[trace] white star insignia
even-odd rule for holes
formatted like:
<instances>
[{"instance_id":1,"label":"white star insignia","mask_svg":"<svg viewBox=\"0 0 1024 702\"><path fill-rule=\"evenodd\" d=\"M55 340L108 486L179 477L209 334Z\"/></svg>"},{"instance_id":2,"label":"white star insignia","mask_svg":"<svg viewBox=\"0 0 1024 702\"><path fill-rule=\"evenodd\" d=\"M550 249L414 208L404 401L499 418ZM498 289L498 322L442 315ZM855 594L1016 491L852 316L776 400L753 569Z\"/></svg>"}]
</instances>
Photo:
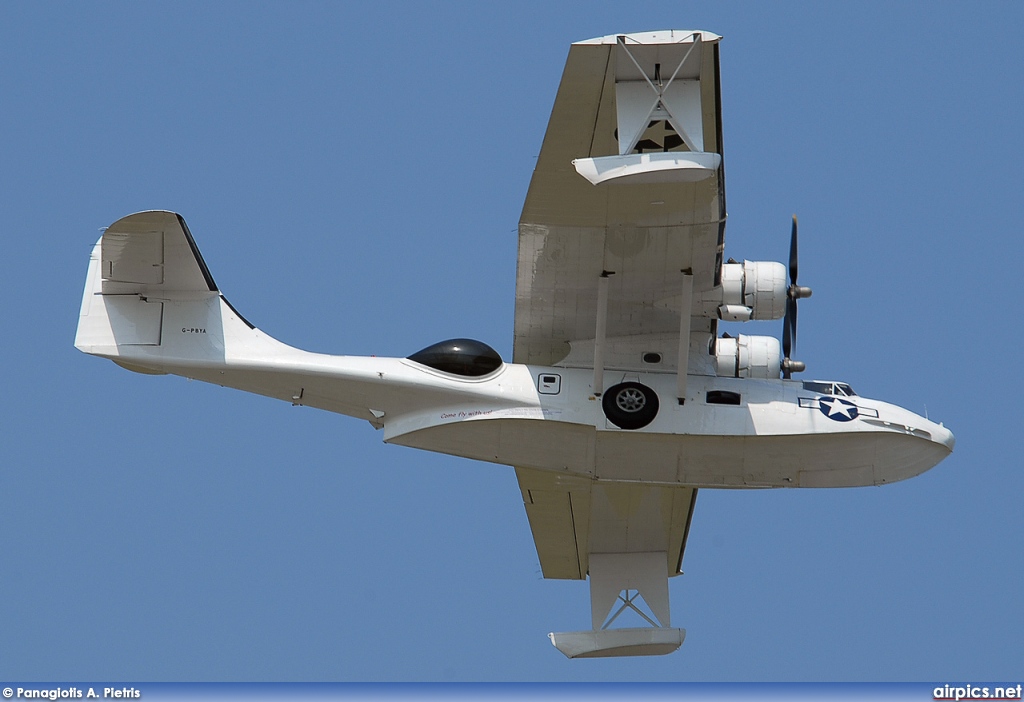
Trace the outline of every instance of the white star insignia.
<instances>
[{"instance_id":1,"label":"white star insignia","mask_svg":"<svg viewBox=\"0 0 1024 702\"><path fill-rule=\"evenodd\" d=\"M852 415L850 413L850 407L842 401L836 398L834 398L829 401L823 400L820 403L829 407L828 416L831 417L835 415L840 414L844 416L848 419L852 419Z\"/></svg>"}]
</instances>

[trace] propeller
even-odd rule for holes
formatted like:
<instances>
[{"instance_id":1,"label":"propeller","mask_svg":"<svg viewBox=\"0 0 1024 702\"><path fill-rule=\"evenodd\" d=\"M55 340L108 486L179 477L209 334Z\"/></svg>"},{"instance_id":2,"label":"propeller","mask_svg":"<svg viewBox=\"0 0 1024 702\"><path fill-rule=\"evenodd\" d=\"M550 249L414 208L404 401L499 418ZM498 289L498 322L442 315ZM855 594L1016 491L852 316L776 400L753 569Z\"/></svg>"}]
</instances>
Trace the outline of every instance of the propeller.
<instances>
[{"instance_id":1,"label":"propeller","mask_svg":"<svg viewBox=\"0 0 1024 702\"><path fill-rule=\"evenodd\" d=\"M812 290L808 287L802 287L797 284L798 276L798 227L796 214L794 215L792 225L789 264L790 285L787 291L787 295L782 344L784 357L782 364L783 379L790 379L793 372L802 372L807 367L803 362L792 360L791 354L796 345L797 327L797 301L802 298L806 298L812 296Z\"/></svg>"}]
</instances>

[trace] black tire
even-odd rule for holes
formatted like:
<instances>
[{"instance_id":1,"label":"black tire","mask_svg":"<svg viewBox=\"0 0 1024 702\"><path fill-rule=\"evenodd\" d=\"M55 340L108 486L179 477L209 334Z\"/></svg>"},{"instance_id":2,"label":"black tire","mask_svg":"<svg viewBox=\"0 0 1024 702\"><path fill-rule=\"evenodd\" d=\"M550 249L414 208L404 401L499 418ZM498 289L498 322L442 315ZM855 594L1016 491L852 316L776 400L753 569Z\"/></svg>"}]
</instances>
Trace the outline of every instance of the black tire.
<instances>
[{"instance_id":1,"label":"black tire","mask_svg":"<svg viewBox=\"0 0 1024 702\"><path fill-rule=\"evenodd\" d=\"M633 430L645 427L653 421L659 410L659 403L657 395L651 388L636 382L625 382L613 386L604 393L602 400L602 406L607 419L619 428Z\"/></svg>"}]
</instances>

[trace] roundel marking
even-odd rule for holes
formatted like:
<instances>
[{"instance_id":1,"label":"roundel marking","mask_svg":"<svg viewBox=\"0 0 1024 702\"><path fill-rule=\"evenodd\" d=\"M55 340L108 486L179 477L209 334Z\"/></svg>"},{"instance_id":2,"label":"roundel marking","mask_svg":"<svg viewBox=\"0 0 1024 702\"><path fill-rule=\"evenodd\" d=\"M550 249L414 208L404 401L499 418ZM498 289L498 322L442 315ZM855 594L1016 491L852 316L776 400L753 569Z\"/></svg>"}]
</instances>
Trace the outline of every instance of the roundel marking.
<instances>
[{"instance_id":1,"label":"roundel marking","mask_svg":"<svg viewBox=\"0 0 1024 702\"><path fill-rule=\"evenodd\" d=\"M819 398L819 408L826 417L835 421L846 422L855 419L858 415L858 407L849 401L834 397Z\"/></svg>"}]
</instances>

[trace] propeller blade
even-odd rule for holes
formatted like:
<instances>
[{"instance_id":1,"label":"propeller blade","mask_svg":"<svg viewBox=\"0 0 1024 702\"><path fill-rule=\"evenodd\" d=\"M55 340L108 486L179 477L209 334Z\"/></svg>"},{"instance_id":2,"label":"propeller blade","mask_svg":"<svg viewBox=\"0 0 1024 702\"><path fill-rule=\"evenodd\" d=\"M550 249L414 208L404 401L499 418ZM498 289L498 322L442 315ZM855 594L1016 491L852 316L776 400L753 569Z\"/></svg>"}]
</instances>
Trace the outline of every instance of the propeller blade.
<instances>
[{"instance_id":1,"label":"propeller blade","mask_svg":"<svg viewBox=\"0 0 1024 702\"><path fill-rule=\"evenodd\" d=\"M792 305L792 313L790 317L789 322L792 328L791 333L791 341L794 351L797 344L797 319L798 307L797 300L790 298Z\"/></svg>"},{"instance_id":2,"label":"propeller blade","mask_svg":"<svg viewBox=\"0 0 1024 702\"><path fill-rule=\"evenodd\" d=\"M791 240L789 262L789 270L791 287L797 285L798 271L798 227L796 214L794 214L792 220Z\"/></svg>"},{"instance_id":3,"label":"propeller blade","mask_svg":"<svg viewBox=\"0 0 1024 702\"><path fill-rule=\"evenodd\" d=\"M783 350L784 358L788 359L791 355L792 347L792 328L791 317L796 303L791 298L786 301L786 312L784 320L783 339Z\"/></svg>"},{"instance_id":4,"label":"propeller blade","mask_svg":"<svg viewBox=\"0 0 1024 702\"><path fill-rule=\"evenodd\" d=\"M804 371L805 365L801 362L792 360L791 356L796 347L797 331L797 303L800 298L809 297L812 293L811 288L803 288L797 285L798 269L798 224L796 215L793 215L791 235L789 265L790 285L788 291L786 303L782 344L784 358L782 364L783 379L791 379L791 373Z\"/></svg>"}]
</instances>

